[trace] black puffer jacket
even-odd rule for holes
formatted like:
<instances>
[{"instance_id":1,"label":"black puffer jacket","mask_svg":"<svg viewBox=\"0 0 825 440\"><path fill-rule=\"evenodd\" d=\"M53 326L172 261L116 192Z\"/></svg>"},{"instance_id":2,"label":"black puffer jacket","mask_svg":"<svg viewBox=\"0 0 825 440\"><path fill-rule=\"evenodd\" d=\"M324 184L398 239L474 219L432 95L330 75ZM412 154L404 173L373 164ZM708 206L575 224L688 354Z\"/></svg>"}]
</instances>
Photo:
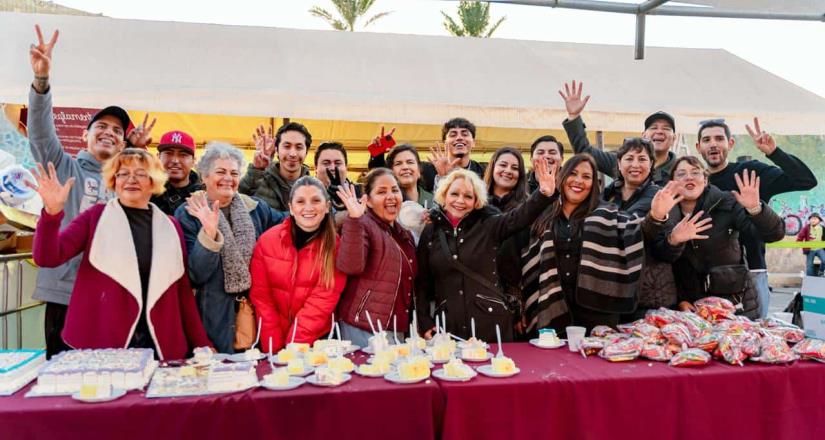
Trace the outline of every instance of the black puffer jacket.
<instances>
[{"instance_id":1,"label":"black puffer jacket","mask_svg":"<svg viewBox=\"0 0 825 440\"><path fill-rule=\"evenodd\" d=\"M743 256L738 239L739 233L745 233L762 238L766 242L778 241L784 237L784 221L763 202L761 213L752 216L736 201L733 195L709 184L697 202L694 212L704 211L702 218L712 217L712 228L702 233L710 238L701 240L692 240L677 246L670 246L667 242L668 233L683 217L680 205L676 205L670 213L666 228L653 233L649 228L645 228L646 237L654 236L652 252L660 260L673 262L673 269L678 291L678 300L692 302L710 295L707 291L708 274L710 269L718 266L744 264ZM746 316L753 317L758 313L758 301L750 277L746 274L743 312ZM738 302L735 296L733 302Z\"/></svg>"},{"instance_id":2,"label":"black puffer jacket","mask_svg":"<svg viewBox=\"0 0 825 440\"><path fill-rule=\"evenodd\" d=\"M417 251L419 269L416 281L416 308L420 331L424 332L434 326L434 319L429 313L429 302L435 300L437 314L445 311L448 331L465 339L471 336L470 319L475 318L477 338L493 342L496 338L495 325L500 325L503 340L512 341L514 314L519 312L504 295L497 270L496 260L501 243L512 234L529 226L554 199L535 192L524 204L504 215L491 205L469 213L454 229L440 207L431 211L431 222L422 232ZM460 262L473 272L475 276L464 275L454 264L454 260ZM448 249L443 248L442 235ZM486 280L483 284L478 278Z\"/></svg>"},{"instance_id":3,"label":"black puffer jacket","mask_svg":"<svg viewBox=\"0 0 825 440\"><path fill-rule=\"evenodd\" d=\"M165 186L165 193L158 195L153 195L150 201L156 205L162 211L168 215L173 215L178 207L183 204L192 193L205 189L204 185L200 180L199 176L194 171L190 171L189 178L189 183L186 187L178 188L174 187L168 180Z\"/></svg>"}]
</instances>

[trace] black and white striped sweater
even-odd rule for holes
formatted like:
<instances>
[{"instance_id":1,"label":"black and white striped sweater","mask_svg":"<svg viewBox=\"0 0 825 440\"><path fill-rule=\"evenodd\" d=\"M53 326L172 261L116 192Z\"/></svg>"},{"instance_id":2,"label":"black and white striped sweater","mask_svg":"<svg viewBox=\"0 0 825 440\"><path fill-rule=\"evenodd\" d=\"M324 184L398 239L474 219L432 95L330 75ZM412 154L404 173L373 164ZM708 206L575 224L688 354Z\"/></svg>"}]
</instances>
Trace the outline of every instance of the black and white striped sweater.
<instances>
[{"instance_id":1,"label":"black and white striped sweater","mask_svg":"<svg viewBox=\"0 0 825 440\"><path fill-rule=\"evenodd\" d=\"M576 302L583 307L607 313L628 313L635 310L637 299L636 291L644 259L644 247L641 226L642 218L621 213L613 203L603 203L584 220L581 230L582 238L581 258L575 295ZM569 314L558 272L552 224L538 237L531 237L530 243L521 255L525 305L529 331L554 325L554 321Z\"/></svg>"}]
</instances>

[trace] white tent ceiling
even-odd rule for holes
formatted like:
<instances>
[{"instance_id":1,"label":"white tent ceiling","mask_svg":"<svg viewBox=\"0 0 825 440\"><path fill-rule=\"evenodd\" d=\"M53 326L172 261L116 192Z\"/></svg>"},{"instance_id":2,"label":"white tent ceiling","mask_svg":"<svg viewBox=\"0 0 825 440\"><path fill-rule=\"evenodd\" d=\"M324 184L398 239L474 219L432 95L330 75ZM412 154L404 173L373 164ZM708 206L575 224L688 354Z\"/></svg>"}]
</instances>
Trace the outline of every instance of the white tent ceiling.
<instances>
[{"instance_id":1,"label":"white tent ceiling","mask_svg":"<svg viewBox=\"0 0 825 440\"><path fill-rule=\"evenodd\" d=\"M556 91L573 77L585 82L586 92L593 95L586 116L592 130L640 132L644 116L661 109L675 114L678 130L692 132L699 120L725 116L739 133L755 114L771 132L791 134L825 134L825 99L767 72L723 50L667 48L650 48L650 60L632 61L632 47L602 45L305 30L121 20L99 17L76 17L3 13L0 17L4 38L0 53L5 66L0 71L0 102L25 103L32 76L28 60L28 45L35 40L34 23L40 23L47 37L57 27L62 34L55 50L52 81L56 105L94 107L115 103L134 110L282 117L334 120L437 124L457 115L465 116L480 126L531 128L558 128L567 113Z\"/></svg>"}]
</instances>

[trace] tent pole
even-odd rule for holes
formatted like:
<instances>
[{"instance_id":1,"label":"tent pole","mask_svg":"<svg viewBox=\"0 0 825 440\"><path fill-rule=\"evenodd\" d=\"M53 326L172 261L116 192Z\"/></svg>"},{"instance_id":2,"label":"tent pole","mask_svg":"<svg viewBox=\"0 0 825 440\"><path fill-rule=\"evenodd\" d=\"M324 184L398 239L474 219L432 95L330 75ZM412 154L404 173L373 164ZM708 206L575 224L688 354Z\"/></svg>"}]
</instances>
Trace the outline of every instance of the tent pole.
<instances>
[{"instance_id":1,"label":"tent pole","mask_svg":"<svg viewBox=\"0 0 825 440\"><path fill-rule=\"evenodd\" d=\"M646 15L643 13L637 13L636 16L636 28L635 51L635 60L644 60L645 44L645 19Z\"/></svg>"}]
</instances>

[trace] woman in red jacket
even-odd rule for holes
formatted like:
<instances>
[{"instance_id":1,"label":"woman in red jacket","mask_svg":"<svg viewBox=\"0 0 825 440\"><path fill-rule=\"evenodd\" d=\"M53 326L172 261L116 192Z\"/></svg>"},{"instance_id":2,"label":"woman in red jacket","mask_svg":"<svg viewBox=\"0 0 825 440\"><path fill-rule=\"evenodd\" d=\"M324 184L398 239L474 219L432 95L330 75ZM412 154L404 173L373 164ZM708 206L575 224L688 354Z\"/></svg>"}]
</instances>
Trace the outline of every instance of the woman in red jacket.
<instances>
[{"instance_id":1,"label":"woman in red jacket","mask_svg":"<svg viewBox=\"0 0 825 440\"><path fill-rule=\"evenodd\" d=\"M150 196L163 192L166 176L158 159L142 149L126 148L105 163L102 176L107 188L114 191L118 197L105 204L97 204L83 211L63 231L59 230L66 200L74 178L62 185L57 181L54 164L48 163L48 175L38 163L38 192L42 197L44 207L35 232L33 258L40 267L55 267L82 253L82 257L70 301L62 337L66 344L76 349L119 348L152 348L159 359L183 359L194 347L211 346L200 320L186 268L186 249L181 228L175 218L167 215L150 202Z\"/></svg>"},{"instance_id":2,"label":"woman in red jacket","mask_svg":"<svg viewBox=\"0 0 825 440\"><path fill-rule=\"evenodd\" d=\"M375 168L367 175L362 198L358 199L351 188L342 188L338 194L347 207L348 216L342 228L341 250L338 256L336 266L349 276L346 290L338 308L342 335L354 344L365 347L371 334L366 312L368 312L376 327L379 319L384 329L392 329L393 318L397 319L398 339L402 339L404 330L408 328L413 281L417 272L416 253L412 235L396 221L403 200L400 187L392 171L386 168Z\"/></svg>"},{"instance_id":3,"label":"woman in red jacket","mask_svg":"<svg viewBox=\"0 0 825 440\"><path fill-rule=\"evenodd\" d=\"M273 351L279 350L290 342L296 320L295 342L311 344L330 329L331 317L346 282L345 275L335 269L335 256L338 246L333 217L330 211L331 203L326 190L320 181L310 176L305 176L297 180L291 189L289 203L290 217L281 224L269 230L261 236L254 249L250 269L252 280L250 298L262 323L260 344L262 349L268 350L271 337Z\"/></svg>"}]
</instances>

